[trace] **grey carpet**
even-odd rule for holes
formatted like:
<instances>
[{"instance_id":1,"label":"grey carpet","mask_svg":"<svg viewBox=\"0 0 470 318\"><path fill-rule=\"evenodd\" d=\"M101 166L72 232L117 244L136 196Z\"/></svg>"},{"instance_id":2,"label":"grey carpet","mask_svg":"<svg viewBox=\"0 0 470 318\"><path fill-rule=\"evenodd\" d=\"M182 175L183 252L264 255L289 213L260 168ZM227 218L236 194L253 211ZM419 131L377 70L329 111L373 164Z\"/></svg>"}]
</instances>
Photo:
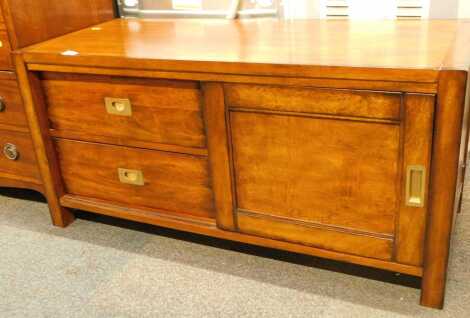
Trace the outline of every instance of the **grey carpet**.
<instances>
[{"instance_id":1,"label":"grey carpet","mask_svg":"<svg viewBox=\"0 0 470 318\"><path fill-rule=\"evenodd\" d=\"M418 306L419 291L416 287L419 281L406 276L299 255L208 238L154 227L85 214L67 229L51 227L46 204L25 199L25 192L0 190L0 317L227 317L454 317L470 317L470 187L466 187L463 213L459 217L453 244L445 311L438 311Z\"/></svg>"}]
</instances>

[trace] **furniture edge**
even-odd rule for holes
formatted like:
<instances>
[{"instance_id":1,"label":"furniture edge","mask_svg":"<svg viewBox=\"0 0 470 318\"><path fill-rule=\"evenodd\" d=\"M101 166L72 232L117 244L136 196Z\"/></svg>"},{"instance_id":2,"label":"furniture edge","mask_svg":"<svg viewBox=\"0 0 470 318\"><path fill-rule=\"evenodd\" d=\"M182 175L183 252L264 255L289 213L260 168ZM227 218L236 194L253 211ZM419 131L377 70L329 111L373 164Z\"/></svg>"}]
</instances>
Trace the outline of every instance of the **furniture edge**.
<instances>
[{"instance_id":1,"label":"furniture edge","mask_svg":"<svg viewBox=\"0 0 470 318\"><path fill-rule=\"evenodd\" d=\"M446 278L452 228L454 218L456 195L456 188L458 184L459 166L459 158L461 146L461 139L467 76L467 71L447 71L440 71L437 102L435 108L435 120L431 168L430 174L429 205L425 239L421 304L425 306L442 309L444 304Z\"/></svg>"}]
</instances>

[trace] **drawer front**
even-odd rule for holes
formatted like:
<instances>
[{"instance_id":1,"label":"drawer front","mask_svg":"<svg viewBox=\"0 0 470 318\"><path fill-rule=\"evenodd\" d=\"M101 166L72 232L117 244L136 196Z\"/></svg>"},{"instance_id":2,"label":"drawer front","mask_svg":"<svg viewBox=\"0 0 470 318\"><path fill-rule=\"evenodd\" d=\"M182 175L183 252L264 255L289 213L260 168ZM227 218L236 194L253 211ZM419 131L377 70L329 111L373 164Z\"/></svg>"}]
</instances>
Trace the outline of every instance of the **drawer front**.
<instances>
[{"instance_id":1,"label":"drawer front","mask_svg":"<svg viewBox=\"0 0 470 318\"><path fill-rule=\"evenodd\" d=\"M0 76L0 124L10 125L15 126L27 127L27 123L22 101L19 90L17 82L13 75L9 75L8 78L5 76Z\"/></svg>"},{"instance_id":2,"label":"drawer front","mask_svg":"<svg viewBox=\"0 0 470 318\"><path fill-rule=\"evenodd\" d=\"M213 217L214 212L212 192L209 183L207 158L166 152L131 148L76 141L57 139L56 146L65 187L67 193L140 207L146 207L204 217Z\"/></svg>"},{"instance_id":3,"label":"drawer front","mask_svg":"<svg viewBox=\"0 0 470 318\"><path fill-rule=\"evenodd\" d=\"M12 70L13 66L11 56L11 48L8 35L6 31L1 29L0 34L0 70Z\"/></svg>"},{"instance_id":4,"label":"drawer front","mask_svg":"<svg viewBox=\"0 0 470 318\"><path fill-rule=\"evenodd\" d=\"M38 181L40 178L39 172L37 167L35 154L30 134L25 133L15 132L0 130L0 145L1 149L0 158L0 175L11 177L17 179L23 179L26 181L31 181L30 179Z\"/></svg>"},{"instance_id":5,"label":"drawer front","mask_svg":"<svg viewBox=\"0 0 470 318\"><path fill-rule=\"evenodd\" d=\"M226 103L232 108L242 108L255 109L269 111L278 111L302 113L310 113L341 116L347 116L398 120L400 117L400 108L402 100L402 95L395 93L389 93L333 89L307 88L298 88L250 85L238 84L240 85L226 85L225 90Z\"/></svg>"},{"instance_id":6,"label":"drawer front","mask_svg":"<svg viewBox=\"0 0 470 318\"><path fill-rule=\"evenodd\" d=\"M201 94L198 84L194 82L141 79L135 79L95 76L44 74L43 84L48 106L48 113L52 129L65 132L70 131L72 136L76 136L78 131L83 136L82 140L105 142L111 138L115 138L109 143L124 145L139 146L143 142L203 148L206 144L201 112ZM103 140L99 140L95 136L104 136ZM87 139L86 135L95 137ZM109 101L107 106L105 100Z\"/></svg>"}]
</instances>

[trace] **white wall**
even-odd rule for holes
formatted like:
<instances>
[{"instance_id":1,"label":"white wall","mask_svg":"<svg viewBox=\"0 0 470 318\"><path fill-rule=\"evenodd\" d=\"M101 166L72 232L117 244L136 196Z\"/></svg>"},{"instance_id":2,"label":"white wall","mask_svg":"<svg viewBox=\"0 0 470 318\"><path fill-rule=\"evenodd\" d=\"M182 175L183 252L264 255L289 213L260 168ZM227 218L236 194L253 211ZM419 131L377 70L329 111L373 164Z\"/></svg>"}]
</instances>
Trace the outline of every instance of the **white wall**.
<instances>
[{"instance_id":1,"label":"white wall","mask_svg":"<svg viewBox=\"0 0 470 318\"><path fill-rule=\"evenodd\" d=\"M430 0L429 9L429 19L448 19L463 18L470 19L470 0ZM288 19L290 18L294 19L299 18L320 18L323 12L322 8L325 4L327 0L282 0L285 5L284 12L284 17ZM364 0L355 0L359 2ZM424 6L427 7L428 3ZM392 2L394 1L386 0Z\"/></svg>"},{"instance_id":2,"label":"white wall","mask_svg":"<svg viewBox=\"0 0 470 318\"><path fill-rule=\"evenodd\" d=\"M465 19L470 19L470 0L430 0L430 5L429 18L434 19L454 19L458 18Z\"/></svg>"},{"instance_id":3,"label":"white wall","mask_svg":"<svg viewBox=\"0 0 470 318\"><path fill-rule=\"evenodd\" d=\"M369 20L370 19L394 19L396 15L396 2L388 0L363 0L359 1L354 1L350 2L349 7L349 15L351 19Z\"/></svg>"},{"instance_id":4,"label":"white wall","mask_svg":"<svg viewBox=\"0 0 470 318\"><path fill-rule=\"evenodd\" d=\"M283 0L283 16L287 19L298 19L317 18L321 18L322 7L325 3L325 0Z\"/></svg>"},{"instance_id":5,"label":"white wall","mask_svg":"<svg viewBox=\"0 0 470 318\"><path fill-rule=\"evenodd\" d=\"M461 18L470 19L470 0L460 0L459 11L459 18Z\"/></svg>"},{"instance_id":6,"label":"white wall","mask_svg":"<svg viewBox=\"0 0 470 318\"><path fill-rule=\"evenodd\" d=\"M458 17L459 7L459 0L431 0L430 5L429 19L452 19ZM469 1L465 0L463 1Z\"/></svg>"}]
</instances>

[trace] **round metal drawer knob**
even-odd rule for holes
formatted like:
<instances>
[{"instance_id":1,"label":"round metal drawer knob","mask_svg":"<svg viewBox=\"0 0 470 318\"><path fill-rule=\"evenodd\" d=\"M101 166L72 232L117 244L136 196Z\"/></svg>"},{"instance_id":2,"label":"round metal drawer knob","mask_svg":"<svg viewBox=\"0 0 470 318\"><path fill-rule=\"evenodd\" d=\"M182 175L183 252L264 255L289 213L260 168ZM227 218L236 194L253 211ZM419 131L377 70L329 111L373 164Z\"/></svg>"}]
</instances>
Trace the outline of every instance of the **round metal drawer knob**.
<instances>
[{"instance_id":1,"label":"round metal drawer knob","mask_svg":"<svg viewBox=\"0 0 470 318\"><path fill-rule=\"evenodd\" d=\"M1 112L5 111L6 107L5 100L4 102L3 98L0 97L0 112Z\"/></svg>"},{"instance_id":2,"label":"round metal drawer knob","mask_svg":"<svg viewBox=\"0 0 470 318\"><path fill-rule=\"evenodd\" d=\"M3 152L6 158L10 160L17 160L19 157L19 153L17 148L16 145L8 143L6 144L5 144L3 148Z\"/></svg>"}]
</instances>

